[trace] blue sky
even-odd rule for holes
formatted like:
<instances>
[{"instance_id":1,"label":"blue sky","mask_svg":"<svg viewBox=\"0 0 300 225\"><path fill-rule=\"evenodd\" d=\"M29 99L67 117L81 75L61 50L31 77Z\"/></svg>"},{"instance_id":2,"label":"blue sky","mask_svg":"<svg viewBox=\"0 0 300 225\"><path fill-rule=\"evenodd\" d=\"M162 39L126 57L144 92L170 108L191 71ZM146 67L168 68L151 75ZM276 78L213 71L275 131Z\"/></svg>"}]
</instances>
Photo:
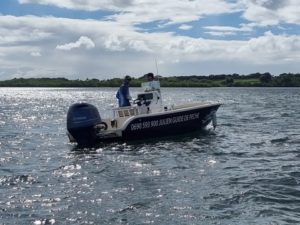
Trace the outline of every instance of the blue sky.
<instances>
[{"instance_id":1,"label":"blue sky","mask_svg":"<svg viewBox=\"0 0 300 225\"><path fill-rule=\"evenodd\" d=\"M42 16L40 17L47 16L60 17L78 19L105 19L106 16L113 15L113 12L100 10L90 11L77 10L73 9L63 8L53 5L47 5L30 3L26 4L20 4L18 0L2 0L0 3L0 14L5 15L24 16L29 15Z\"/></svg>"},{"instance_id":2,"label":"blue sky","mask_svg":"<svg viewBox=\"0 0 300 225\"><path fill-rule=\"evenodd\" d=\"M83 1L69 0L1 0L0 6L0 80L18 77L66 77L70 79L80 79L93 78L104 79L114 77L122 77L125 73L138 77L149 71L156 71L155 60L157 60L160 74L164 76L193 74L200 75L237 73L244 74L259 72L270 72L276 75L285 72L299 73L300 55L300 2L296 0L192 0L172 0L167 1L153 0L89 0Z\"/></svg>"}]
</instances>

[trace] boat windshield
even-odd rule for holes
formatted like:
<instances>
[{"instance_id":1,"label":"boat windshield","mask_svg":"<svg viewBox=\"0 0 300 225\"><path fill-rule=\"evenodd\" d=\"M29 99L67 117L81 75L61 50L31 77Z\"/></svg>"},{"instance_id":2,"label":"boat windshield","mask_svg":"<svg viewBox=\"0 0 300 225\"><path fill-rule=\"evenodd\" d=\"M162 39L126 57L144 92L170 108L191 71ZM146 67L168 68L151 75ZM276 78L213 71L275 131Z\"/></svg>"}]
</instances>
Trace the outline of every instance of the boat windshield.
<instances>
[{"instance_id":1,"label":"boat windshield","mask_svg":"<svg viewBox=\"0 0 300 225\"><path fill-rule=\"evenodd\" d=\"M141 86L145 92L146 91L160 90L160 82L158 81L151 81L149 82L143 82Z\"/></svg>"}]
</instances>

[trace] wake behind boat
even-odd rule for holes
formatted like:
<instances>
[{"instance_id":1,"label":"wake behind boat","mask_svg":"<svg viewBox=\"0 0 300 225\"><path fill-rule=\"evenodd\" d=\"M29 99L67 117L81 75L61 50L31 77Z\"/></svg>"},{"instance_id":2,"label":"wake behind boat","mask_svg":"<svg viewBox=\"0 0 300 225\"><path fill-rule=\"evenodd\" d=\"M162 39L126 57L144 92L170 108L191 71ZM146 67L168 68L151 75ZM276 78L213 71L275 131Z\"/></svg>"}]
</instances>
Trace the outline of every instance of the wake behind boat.
<instances>
[{"instance_id":1,"label":"wake behind boat","mask_svg":"<svg viewBox=\"0 0 300 225\"><path fill-rule=\"evenodd\" d=\"M135 140L179 134L191 132L205 128L209 123L213 122L215 127L216 113L221 104L219 103L204 103L198 102L175 106L174 105L168 106L163 106L160 90L160 85L159 81L153 81L151 82L146 82L142 84L143 92L137 94L137 99L133 101L133 106L125 107L121 107L113 109L113 118L102 119L96 107L87 103L77 103L70 106L67 116L67 124L68 136L71 142L76 142L81 146L91 146L97 143L105 142Z\"/></svg>"}]
</instances>

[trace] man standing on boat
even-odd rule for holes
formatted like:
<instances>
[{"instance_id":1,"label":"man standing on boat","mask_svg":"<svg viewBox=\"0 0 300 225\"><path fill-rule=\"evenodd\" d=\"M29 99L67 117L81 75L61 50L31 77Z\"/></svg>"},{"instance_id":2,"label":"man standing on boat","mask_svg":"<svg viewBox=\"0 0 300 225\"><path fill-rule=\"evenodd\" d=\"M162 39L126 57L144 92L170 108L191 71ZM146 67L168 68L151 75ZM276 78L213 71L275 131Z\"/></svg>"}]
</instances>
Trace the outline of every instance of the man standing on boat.
<instances>
[{"instance_id":1,"label":"man standing on boat","mask_svg":"<svg viewBox=\"0 0 300 225\"><path fill-rule=\"evenodd\" d=\"M131 77L128 75L126 75L122 84L117 92L116 97L118 99L119 107L123 107L130 106L130 100L132 99L129 92L129 82L131 81Z\"/></svg>"}]
</instances>

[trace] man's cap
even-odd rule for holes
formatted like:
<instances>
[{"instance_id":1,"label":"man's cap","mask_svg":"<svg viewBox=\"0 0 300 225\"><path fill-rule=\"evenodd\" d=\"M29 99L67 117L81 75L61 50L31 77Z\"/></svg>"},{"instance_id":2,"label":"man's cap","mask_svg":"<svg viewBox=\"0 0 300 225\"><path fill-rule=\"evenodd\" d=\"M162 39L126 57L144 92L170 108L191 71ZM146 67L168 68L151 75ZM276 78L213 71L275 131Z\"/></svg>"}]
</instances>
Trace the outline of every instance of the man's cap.
<instances>
[{"instance_id":1,"label":"man's cap","mask_svg":"<svg viewBox=\"0 0 300 225\"><path fill-rule=\"evenodd\" d=\"M145 76L149 77L148 76L154 77L154 74L150 72L144 75Z\"/></svg>"},{"instance_id":2,"label":"man's cap","mask_svg":"<svg viewBox=\"0 0 300 225\"><path fill-rule=\"evenodd\" d=\"M130 81L132 78L128 75L126 75L124 79L125 80Z\"/></svg>"}]
</instances>

